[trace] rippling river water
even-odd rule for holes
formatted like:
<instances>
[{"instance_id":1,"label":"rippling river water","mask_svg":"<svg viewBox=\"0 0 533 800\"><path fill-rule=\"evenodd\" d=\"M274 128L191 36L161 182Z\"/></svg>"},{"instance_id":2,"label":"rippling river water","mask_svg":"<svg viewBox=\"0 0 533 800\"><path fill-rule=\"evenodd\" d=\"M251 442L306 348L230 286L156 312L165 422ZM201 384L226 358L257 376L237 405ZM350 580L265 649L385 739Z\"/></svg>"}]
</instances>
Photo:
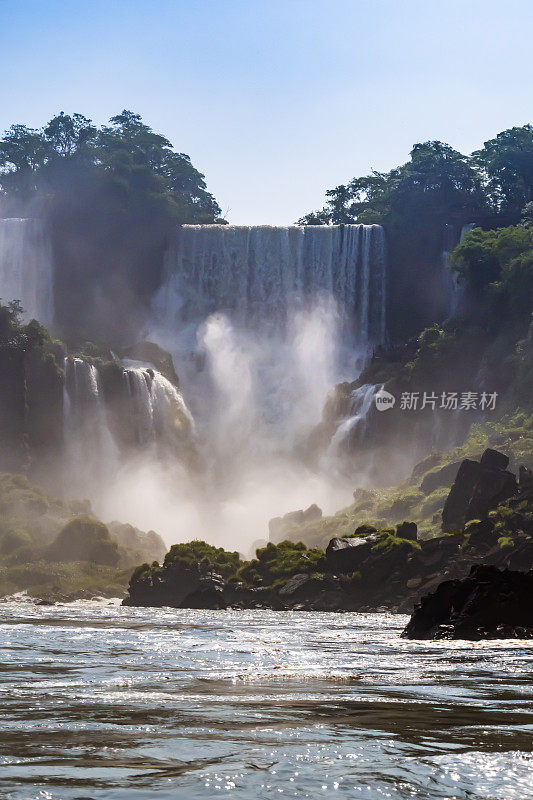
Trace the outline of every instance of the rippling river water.
<instances>
[{"instance_id":1,"label":"rippling river water","mask_svg":"<svg viewBox=\"0 0 533 800\"><path fill-rule=\"evenodd\" d=\"M502 800L533 798L533 647L531 643L411 643L398 638L407 618L388 614L329 614L298 612L228 612L123 608L105 603L80 603L49 607L0 602L1 693L0 796L10 800L125 800L228 797L250 800L279 797L316 798L488 798Z\"/></svg>"}]
</instances>

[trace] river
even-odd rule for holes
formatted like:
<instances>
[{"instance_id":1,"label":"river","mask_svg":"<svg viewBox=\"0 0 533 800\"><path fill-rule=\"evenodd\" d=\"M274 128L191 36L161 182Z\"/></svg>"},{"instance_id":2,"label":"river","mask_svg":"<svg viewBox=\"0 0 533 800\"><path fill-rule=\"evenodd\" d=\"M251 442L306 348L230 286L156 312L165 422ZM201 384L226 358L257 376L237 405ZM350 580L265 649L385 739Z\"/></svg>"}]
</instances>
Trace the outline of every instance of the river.
<instances>
[{"instance_id":1,"label":"river","mask_svg":"<svg viewBox=\"0 0 533 800\"><path fill-rule=\"evenodd\" d=\"M408 618L398 615L252 611L205 611L121 608L114 602L81 602L47 607L20 600L0 603L0 683L1 687L0 796L9 800L190 800L220 796L250 800L279 797L316 799L336 797L377 799L447 798L506 800L533 797L533 644L529 642L447 643L403 641L399 635Z\"/></svg>"}]
</instances>

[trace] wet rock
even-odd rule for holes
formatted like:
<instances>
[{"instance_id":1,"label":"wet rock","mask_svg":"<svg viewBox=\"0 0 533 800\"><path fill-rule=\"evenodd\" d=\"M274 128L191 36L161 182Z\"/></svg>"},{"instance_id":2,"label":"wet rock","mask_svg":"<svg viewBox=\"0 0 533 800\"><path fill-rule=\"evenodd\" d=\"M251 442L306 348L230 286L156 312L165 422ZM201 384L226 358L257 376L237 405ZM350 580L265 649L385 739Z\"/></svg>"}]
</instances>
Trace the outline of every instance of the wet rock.
<instances>
[{"instance_id":1,"label":"wet rock","mask_svg":"<svg viewBox=\"0 0 533 800\"><path fill-rule=\"evenodd\" d=\"M200 579L198 588L184 598L180 605L182 608L219 610L226 609L228 604L224 595L225 583L222 577L216 573L212 572L207 574Z\"/></svg>"},{"instance_id":2,"label":"wet rock","mask_svg":"<svg viewBox=\"0 0 533 800\"><path fill-rule=\"evenodd\" d=\"M499 569L493 566L476 565L472 568L468 577L461 580L452 580L441 583L434 592L425 596L417 606L402 635L407 638L418 639L466 639L477 640L485 638L533 638L533 605L530 600L533 595L533 571L523 572Z\"/></svg>"},{"instance_id":3,"label":"wet rock","mask_svg":"<svg viewBox=\"0 0 533 800\"><path fill-rule=\"evenodd\" d=\"M307 584L308 584L311 579L309 575L305 574L295 574L279 591L279 595L282 597L289 597L295 594Z\"/></svg>"},{"instance_id":4,"label":"wet rock","mask_svg":"<svg viewBox=\"0 0 533 800\"><path fill-rule=\"evenodd\" d=\"M123 605L149 607L170 607L179 608L187 597L194 594L201 587L201 576L198 569L186 568L179 564L172 564L170 567L156 571L139 569L134 572L130 580L128 596L123 600Z\"/></svg>"}]
</instances>

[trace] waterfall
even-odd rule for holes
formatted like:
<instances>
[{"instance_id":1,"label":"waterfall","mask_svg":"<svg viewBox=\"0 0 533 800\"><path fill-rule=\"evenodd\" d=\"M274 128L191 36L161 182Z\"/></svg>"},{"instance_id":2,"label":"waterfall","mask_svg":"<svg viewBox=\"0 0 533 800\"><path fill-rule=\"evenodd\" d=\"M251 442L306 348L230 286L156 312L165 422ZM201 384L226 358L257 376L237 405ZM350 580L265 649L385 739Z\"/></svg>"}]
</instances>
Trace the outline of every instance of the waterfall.
<instances>
[{"instance_id":1,"label":"waterfall","mask_svg":"<svg viewBox=\"0 0 533 800\"><path fill-rule=\"evenodd\" d=\"M0 219L0 297L3 302L19 300L24 310L24 320L35 318L46 325L53 323L54 314L53 291L53 270L51 244L42 222L36 219L14 218Z\"/></svg>"},{"instance_id":2,"label":"waterfall","mask_svg":"<svg viewBox=\"0 0 533 800\"><path fill-rule=\"evenodd\" d=\"M67 458L67 469L72 472L80 486L85 489L86 483L100 479L105 475L111 475L118 465L118 450L109 429L103 399L101 394L98 372L95 366L82 359L66 357L64 361L65 378L63 396L64 434L65 449Z\"/></svg>"},{"instance_id":3,"label":"waterfall","mask_svg":"<svg viewBox=\"0 0 533 800\"><path fill-rule=\"evenodd\" d=\"M154 412L151 388L152 388L152 377L146 369L138 368L131 368L126 371L129 385L130 411L137 442L140 446L145 446L155 442Z\"/></svg>"},{"instance_id":4,"label":"waterfall","mask_svg":"<svg viewBox=\"0 0 533 800\"><path fill-rule=\"evenodd\" d=\"M96 366L80 358L67 357L64 361L65 377L63 401L65 450L67 457L67 469L77 475L81 485L86 481L97 481L113 473L119 468L121 448L125 442L112 433L109 425L105 401L101 386L101 379ZM135 362L125 362L124 376L124 389L121 396L119 414L124 429L129 429L133 435L127 438L134 442L138 452L148 451L171 454L178 457L190 444L194 429L194 422L180 392L162 375L151 367L137 366Z\"/></svg>"},{"instance_id":5,"label":"waterfall","mask_svg":"<svg viewBox=\"0 0 533 800\"><path fill-rule=\"evenodd\" d=\"M370 411L375 394L384 386L382 385L365 384L352 391L350 399L350 405L349 412L345 420L340 423L331 439L328 450L328 455L335 457L342 455L344 451L348 449L353 442L355 438L362 438L365 433L368 412Z\"/></svg>"},{"instance_id":6,"label":"waterfall","mask_svg":"<svg viewBox=\"0 0 533 800\"><path fill-rule=\"evenodd\" d=\"M165 256L163 284L154 302L154 316L161 329L177 331L187 322L205 318L215 311L224 312L236 323L252 329L263 323L277 328L285 326L291 308L303 307L320 294L333 297L338 304L342 323L351 340L364 348L385 341L386 259L384 230L378 225L310 226L275 227L269 226L185 225L179 229Z\"/></svg>"}]
</instances>

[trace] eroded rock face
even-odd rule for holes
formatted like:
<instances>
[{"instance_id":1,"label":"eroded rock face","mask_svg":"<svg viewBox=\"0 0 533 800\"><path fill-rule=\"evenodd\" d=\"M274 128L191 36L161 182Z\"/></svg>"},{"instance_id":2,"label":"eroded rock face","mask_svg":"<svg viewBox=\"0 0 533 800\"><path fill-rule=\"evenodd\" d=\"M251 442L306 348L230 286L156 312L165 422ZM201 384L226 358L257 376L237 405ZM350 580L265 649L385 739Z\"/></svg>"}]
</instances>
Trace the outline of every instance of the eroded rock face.
<instances>
[{"instance_id":1,"label":"eroded rock face","mask_svg":"<svg viewBox=\"0 0 533 800\"><path fill-rule=\"evenodd\" d=\"M518 486L515 475L507 470L509 459L504 454L488 448L482 455L480 462L466 459L461 463L454 482L445 503L442 514L442 526L444 531L453 532L461 529L468 520L481 519L500 503L510 498L518 493Z\"/></svg>"},{"instance_id":2,"label":"eroded rock face","mask_svg":"<svg viewBox=\"0 0 533 800\"><path fill-rule=\"evenodd\" d=\"M476 565L472 568L468 577L462 580L452 580L441 583L434 592L425 596L417 606L402 636L413 639L464 639L477 640L487 638L533 638L533 571L525 572L499 569L493 566Z\"/></svg>"}]
</instances>

